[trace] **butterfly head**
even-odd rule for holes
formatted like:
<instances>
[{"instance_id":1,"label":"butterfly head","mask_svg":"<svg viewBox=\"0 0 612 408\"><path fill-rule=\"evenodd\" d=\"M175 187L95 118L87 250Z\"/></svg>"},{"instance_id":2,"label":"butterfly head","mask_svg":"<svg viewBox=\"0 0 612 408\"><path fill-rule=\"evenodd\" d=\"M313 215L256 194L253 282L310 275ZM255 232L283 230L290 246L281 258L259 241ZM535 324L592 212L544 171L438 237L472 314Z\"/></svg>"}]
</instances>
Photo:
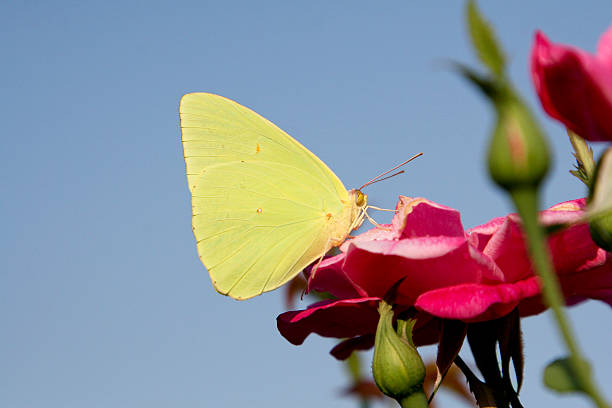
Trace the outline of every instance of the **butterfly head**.
<instances>
[{"instance_id":1,"label":"butterfly head","mask_svg":"<svg viewBox=\"0 0 612 408\"><path fill-rule=\"evenodd\" d=\"M362 193L360 189L354 189L350 191L352 197L353 197L355 205L359 208L364 208L367 204L367 195Z\"/></svg>"},{"instance_id":2,"label":"butterfly head","mask_svg":"<svg viewBox=\"0 0 612 408\"><path fill-rule=\"evenodd\" d=\"M363 217L361 215L364 213L367 207L367 195L363 193L360 189L352 189L348 191L349 195L349 202L345 205L349 207L352 215L351 218L353 220Z\"/></svg>"},{"instance_id":3,"label":"butterfly head","mask_svg":"<svg viewBox=\"0 0 612 408\"><path fill-rule=\"evenodd\" d=\"M367 195L362 193L360 189L353 189L348 191L350 200L349 203L345 204L345 209L349 212L350 216L346 218L349 223L348 232L345 227L345 230L342 240L343 242L349 232L360 227L362 223L365 216L365 212L367 207Z\"/></svg>"}]
</instances>

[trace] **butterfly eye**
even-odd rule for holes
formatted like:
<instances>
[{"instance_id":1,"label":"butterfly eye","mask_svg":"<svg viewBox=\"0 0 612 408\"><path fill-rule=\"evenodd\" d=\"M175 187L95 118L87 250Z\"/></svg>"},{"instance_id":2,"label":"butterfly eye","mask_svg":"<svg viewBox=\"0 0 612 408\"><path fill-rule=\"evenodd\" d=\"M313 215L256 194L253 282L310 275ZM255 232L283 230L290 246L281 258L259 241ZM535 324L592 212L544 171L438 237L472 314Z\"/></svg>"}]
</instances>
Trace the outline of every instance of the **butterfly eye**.
<instances>
[{"instance_id":1,"label":"butterfly eye","mask_svg":"<svg viewBox=\"0 0 612 408\"><path fill-rule=\"evenodd\" d=\"M363 193L359 190L358 191L357 189L356 194L355 202L358 207L361 207L365 205L365 197Z\"/></svg>"}]
</instances>

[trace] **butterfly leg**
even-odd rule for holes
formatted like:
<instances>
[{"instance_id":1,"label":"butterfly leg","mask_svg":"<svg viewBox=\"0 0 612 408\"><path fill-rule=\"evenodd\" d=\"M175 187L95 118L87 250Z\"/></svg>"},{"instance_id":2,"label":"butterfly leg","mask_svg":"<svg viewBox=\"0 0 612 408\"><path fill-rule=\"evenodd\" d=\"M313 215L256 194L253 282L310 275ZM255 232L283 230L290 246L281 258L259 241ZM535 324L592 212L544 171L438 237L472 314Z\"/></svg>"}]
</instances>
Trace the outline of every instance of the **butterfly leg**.
<instances>
[{"instance_id":1,"label":"butterfly leg","mask_svg":"<svg viewBox=\"0 0 612 408\"><path fill-rule=\"evenodd\" d=\"M332 248L331 244L331 240L332 239L328 238L325 248L326 248L325 252L320 256L316 264L312 267L310 276L309 280L314 277L319 267L327 252Z\"/></svg>"},{"instance_id":2,"label":"butterfly leg","mask_svg":"<svg viewBox=\"0 0 612 408\"><path fill-rule=\"evenodd\" d=\"M369 216L365 210L364 210L363 214L368 220L371 223L377 228L390 231L393 230L389 227L384 226L376 222L373 218ZM379 208L377 207L369 206L365 209L369 208L386 211L396 211L394 210L388 210Z\"/></svg>"},{"instance_id":3,"label":"butterfly leg","mask_svg":"<svg viewBox=\"0 0 612 408\"><path fill-rule=\"evenodd\" d=\"M397 212L398 210L393 209L389 209L381 208L373 206L367 206L368 210L369 208L382 211L393 212Z\"/></svg>"}]
</instances>

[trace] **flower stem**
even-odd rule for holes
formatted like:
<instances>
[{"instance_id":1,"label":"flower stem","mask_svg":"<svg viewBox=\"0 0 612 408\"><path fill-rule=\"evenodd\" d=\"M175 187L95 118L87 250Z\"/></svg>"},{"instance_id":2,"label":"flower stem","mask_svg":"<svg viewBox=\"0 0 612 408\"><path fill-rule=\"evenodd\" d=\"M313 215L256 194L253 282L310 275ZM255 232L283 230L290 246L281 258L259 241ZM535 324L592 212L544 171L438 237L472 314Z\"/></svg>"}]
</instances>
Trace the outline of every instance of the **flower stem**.
<instances>
[{"instance_id":1,"label":"flower stem","mask_svg":"<svg viewBox=\"0 0 612 408\"><path fill-rule=\"evenodd\" d=\"M538 216L538 198L537 189L532 187L515 187L510 192L511 196L518 211L523 221L523 228L526 235L529 251L535 270L541 279L543 296L546 303L552 310L555 320L569 353L569 361L582 389L588 394L599 408L605 408L609 407L596 387L574 336L563 307L565 304L560 285L555 274L546 244L546 236L539 223Z\"/></svg>"},{"instance_id":2,"label":"flower stem","mask_svg":"<svg viewBox=\"0 0 612 408\"><path fill-rule=\"evenodd\" d=\"M428 399L424 392L421 390L410 395L404 398L399 401L401 408L428 408Z\"/></svg>"}]
</instances>

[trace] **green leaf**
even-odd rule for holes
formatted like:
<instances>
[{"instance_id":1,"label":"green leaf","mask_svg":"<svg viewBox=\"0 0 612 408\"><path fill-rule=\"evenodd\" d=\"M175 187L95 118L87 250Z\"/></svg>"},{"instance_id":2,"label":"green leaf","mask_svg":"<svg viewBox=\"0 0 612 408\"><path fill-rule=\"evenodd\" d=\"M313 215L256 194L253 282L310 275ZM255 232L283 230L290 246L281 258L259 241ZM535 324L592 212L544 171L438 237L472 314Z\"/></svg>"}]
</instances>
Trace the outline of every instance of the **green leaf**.
<instances>
[{"instance_id":1,"label":"green leaf","mask_svg":"<svg viewBox=\"0 0 612 408\"><path fill-rule=\"evenodd\" d=\"M470 83L479 89L485 96L494 101L499 98L504 84L500 81L496 81L481 74L464 64L457 62L451 62L449 67L459 74Z\"/></svg>"},{"instance_id":2,"label":"green leaf","mask_svg":"<svg viewBox=\"0 0 612 408\"><path fill-rule=\"evenodd\" d=\"M547 387L560 393L581 392L585 392L580 383L577 377L573 371L568 357L555 360L547 365L544 371L543 378L544 383ZM590 370L588 366L586 362L583 362L587 367Z\"/></svg>"},{"instance_id":3,"label":"green leaf","mask_svg":"<svg viewBox=\"0 0 612 408\"><path fill-rule=\"evenodd\" d=\"M467 4L467 21L472 42L478 57L484 65L488 67L491 72L498 78L502 77L504 73L506 64L505 57L490 25L481 15L474 0L470 0Z\"/></svg>"}]
</instances>

